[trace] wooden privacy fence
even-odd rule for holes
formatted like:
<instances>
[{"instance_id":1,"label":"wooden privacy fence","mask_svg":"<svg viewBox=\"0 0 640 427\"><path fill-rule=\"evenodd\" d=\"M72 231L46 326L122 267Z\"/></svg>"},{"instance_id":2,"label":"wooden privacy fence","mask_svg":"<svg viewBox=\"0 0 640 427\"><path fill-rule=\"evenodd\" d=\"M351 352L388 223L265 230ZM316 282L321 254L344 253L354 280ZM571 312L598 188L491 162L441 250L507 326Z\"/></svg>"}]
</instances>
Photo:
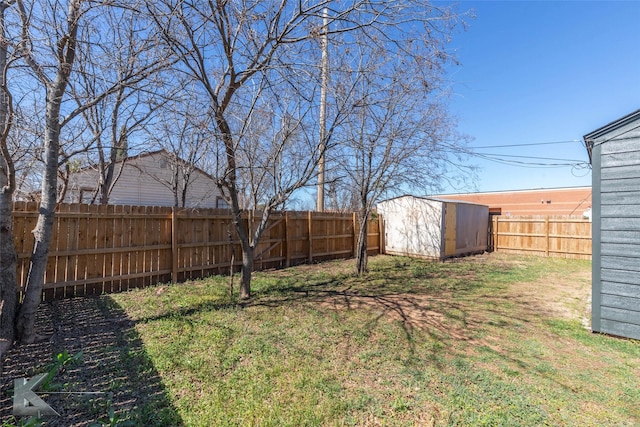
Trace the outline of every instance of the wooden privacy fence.
<instances>
[{"instance_id":1,"label":"wooden privacy fence","mask_svg":"<svg viewBox=\"0 0 640 427\"><path fill-rule=\"evenodd\" d=\"M494 251L510 253L533 254L582 259L591 259L592 247L591 222L587 219L563 216L492 216L490 227L491 244Z\"/></svg>"},{"instance_id":2,"label":"wooden privacy fence","mask_svg":"<svg viewBox=\"0 0 640 427\"><path fill-rule=\"evenodd\" d=\"M111 293L168 281L181 281L229 272L233 260L234 268L241 265L242 253L229 211L212 209L175 209L164 207L109 206L77 204L60 204L57 211L43 289L43 300L89 294ZM358 229L355 214L304 212L286 212L273 214L255 252L255 269L278 268L298 264L353 256ZM37 218L37 203L17 202L14 208L14 229L18 261L17 270L19 283L23 286L28 273L30 252L33 246L33 231ZM372 255L380 252L380 224L375 218L368 225L368 249Z\"/></svg>"}]
</instances>

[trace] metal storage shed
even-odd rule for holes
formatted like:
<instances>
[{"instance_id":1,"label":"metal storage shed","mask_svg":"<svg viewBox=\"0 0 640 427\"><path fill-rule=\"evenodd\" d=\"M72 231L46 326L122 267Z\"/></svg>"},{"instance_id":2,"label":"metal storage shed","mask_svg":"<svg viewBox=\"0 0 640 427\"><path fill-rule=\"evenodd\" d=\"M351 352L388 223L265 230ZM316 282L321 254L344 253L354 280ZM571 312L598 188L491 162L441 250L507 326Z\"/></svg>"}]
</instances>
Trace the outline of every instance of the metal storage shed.
<instances>
[{"instance_id":1,"label":"metal storage shed","mask_svg":"<svg viewBox=\"0 0 640 427\"><path fill-rule=\"evenodd\" d=\"M406 195L380 202L377 206L378 213L382 215L385 233L384 244L385 253L391 254L415 256L427 258L440 259L485 251L487 247L489 210L487 206L452 200Z\"/></svg>"},{"instance_id":2,"label":"metal storage shed","mask_svg":"<svg viewBox=\"0 0 640 427\"><path fill-rule=\"evenodd\" d=\"M593 241L592 264L592 331L631 338L640 339L640 109L584 136L584 140L592 163L592 233Z\"/></svg>"}]
</instances>

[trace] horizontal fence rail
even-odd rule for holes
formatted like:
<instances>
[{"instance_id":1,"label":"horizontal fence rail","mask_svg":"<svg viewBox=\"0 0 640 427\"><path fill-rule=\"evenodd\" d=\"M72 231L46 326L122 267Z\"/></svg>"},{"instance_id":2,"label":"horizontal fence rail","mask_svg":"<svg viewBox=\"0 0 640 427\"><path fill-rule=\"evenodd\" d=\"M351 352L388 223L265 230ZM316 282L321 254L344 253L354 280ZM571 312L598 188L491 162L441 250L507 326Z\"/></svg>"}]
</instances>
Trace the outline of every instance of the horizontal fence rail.
<instances>
[{"instance_id":1,"label":"horizontal fence rail","mask_svg":"<svg viewBox=\"0 0 640 427\"><path fill-rule=\"evenodd\" d=\"M43 289L43 300L83 295L109 293L171 281L177 282L229 272L232 267L238 271L242 261L242 254L230 211L215 209L175 209L164 207L149 207L75 204L60 204L57 209ZM273 213L255 251L255 269L280 268L298 264L349 257L354 256L358 230L355 214L306 212ZM14 207L14 228L16 248L18 254L17 277L22 287L26 281L34 238L32 233L37 219L37 203L17 202ZM369 222L367 231L369 254L381 253L380 224L377 218ZM250 218L247 214L243 219L255 227L261 216Z\"/></svg>"},{"instance_id":2,"label":"horizontal fence rail","mask_svg":"<svg viewBox=\"0 0 640 427\"><path fill-rule=\"evenodd\" d=\"M582 259L591 259L592 249L591 221L579 217L557 216L492 216L490 228L491 243L493 250L499 252L523 254L534 254L548 256Z\"/></svg>"}]
</instances>

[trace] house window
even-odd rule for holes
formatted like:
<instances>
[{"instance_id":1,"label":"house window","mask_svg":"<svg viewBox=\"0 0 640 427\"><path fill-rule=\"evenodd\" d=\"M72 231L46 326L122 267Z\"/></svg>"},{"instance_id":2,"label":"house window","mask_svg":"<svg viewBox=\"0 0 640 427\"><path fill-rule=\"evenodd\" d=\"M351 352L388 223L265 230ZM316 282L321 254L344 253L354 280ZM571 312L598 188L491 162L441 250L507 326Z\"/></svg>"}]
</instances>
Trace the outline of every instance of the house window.
<instances>
[{"instance_id":1,"label":"house window","mask_svg":"<svg viewBox=\"0 0 640 427\"><path fill-rule=\"evenodd\" d=\"M78 196L78 203L91 204L94 198L94 194L96 193L96 189L92 188L82 187L84 188L80 188Z\"/></svg>"},{"instance_id":2,"label":"house window","mask_svg":"<svg viewBox=\"0 0 640 427\"><path fill-rule=\"evenodd\" d=\"M221 197L218 196L216 199L216 208L219 209L230 209L230 205Z\"/></svg>"}]
</instances>

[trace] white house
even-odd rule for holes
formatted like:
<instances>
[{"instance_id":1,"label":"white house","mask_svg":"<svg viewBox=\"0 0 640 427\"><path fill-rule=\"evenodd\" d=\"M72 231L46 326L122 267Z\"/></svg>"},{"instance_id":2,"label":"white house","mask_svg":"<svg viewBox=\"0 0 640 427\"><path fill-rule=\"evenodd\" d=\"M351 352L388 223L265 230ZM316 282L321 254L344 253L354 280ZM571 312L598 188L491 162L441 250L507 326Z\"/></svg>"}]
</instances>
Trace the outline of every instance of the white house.
<instances>
[{"instance_id":1,"label":"white house","mask_svg":"<svg viewBox=\"0 0 640 427\"><path fill-rule=\"evenodd\" d=\"M180 169L190 171L185 194L185 207L196 208L227 208L228 206L221 196L213 178L202 170L181 159L177 159L165 150L160 150L129 157L115 163L114 180L108 203L115 205L155 206L174 206L177 194L178 206L182 206L183 193L185 178ZM90 203L100 198L95 196L98 188L99 172L95 167L87 167L71 174L64 202L71 203Z\"/></svg>"}]
</instances>

